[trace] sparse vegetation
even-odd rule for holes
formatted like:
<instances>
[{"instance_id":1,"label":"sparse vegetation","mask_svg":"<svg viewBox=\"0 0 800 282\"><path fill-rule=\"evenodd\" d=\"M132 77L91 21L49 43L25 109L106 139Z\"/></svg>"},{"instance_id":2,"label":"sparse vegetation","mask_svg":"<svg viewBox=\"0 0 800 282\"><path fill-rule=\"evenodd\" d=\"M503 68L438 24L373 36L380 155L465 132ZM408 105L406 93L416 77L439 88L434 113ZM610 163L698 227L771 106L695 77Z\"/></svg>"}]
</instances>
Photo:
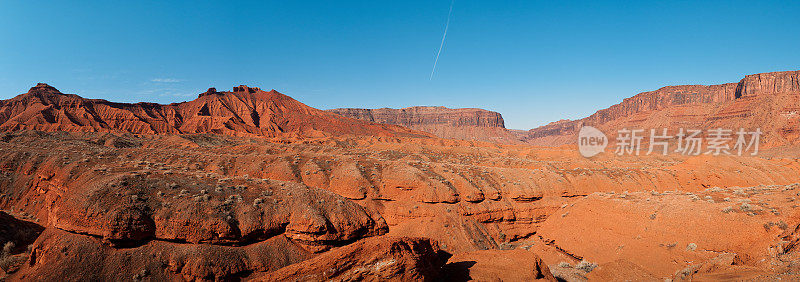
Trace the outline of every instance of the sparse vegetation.
<instances>
[{"instance_id":1,"label":"sparse vegetation","mask_svg":"<svg viewBox=\"0 0 800 282\"><path fill-rule=\"evenodd\" d=\"M582 261L577 264L576 264L574 268L587 272L587 273L590 272L595 269L598 265L594 263L584 260L582 260Z\"/></svg>"},{"instance_id":2,"label":"sparse vegetation","mask_svg":"<svg viewBox=\"0 0 800 282\"><path fill-rule=\"evenodd\" d=\"M25 257L19 256L14 256L12 252L16 245L13 241L7 241L3 246L2 250L0 250L0 269L9 273L11 273L15 271L14 267L18 265L21 261L25 259Z\"/></svg>"},{"instance_id":3,"label":"sparse vegetation","mask_svg":"<svg viewBox=\"0 0 800 282\"><path fill-rule=\"evenodd\" d=\"M769 232L773 226L776 227L777 227L781 230L784 230L788 229L788 224L782 220L775 222L768 222L763 224L763 226L765 229L765 230Z\"/></svg>"},{"instance_id":4,"label":"sparse vegetation","mask_svg":"<svg viewBox=\"0 0 800 282\"><path fill-rule=\"evenodd\" d=\"M11 255L13 250L16 246L16 245L13 241L9 241L4 244L2 249L0 252L0 258L4 258Z\"/></svg>"}]
</instances>

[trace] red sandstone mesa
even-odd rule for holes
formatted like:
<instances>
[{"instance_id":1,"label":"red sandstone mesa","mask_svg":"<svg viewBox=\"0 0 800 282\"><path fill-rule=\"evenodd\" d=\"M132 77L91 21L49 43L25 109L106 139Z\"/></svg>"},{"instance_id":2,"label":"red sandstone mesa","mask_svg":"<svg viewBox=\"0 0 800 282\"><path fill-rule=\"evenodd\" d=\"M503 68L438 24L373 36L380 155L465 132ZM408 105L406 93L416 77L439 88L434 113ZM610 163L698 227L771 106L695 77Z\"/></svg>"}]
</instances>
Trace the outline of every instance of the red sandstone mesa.
<instances>
[{"instance_id":1,"label":"red sandstone mesa","mask_svg":"<svg viewBox=\"0 0 800 282\"><path fill-rule=\"evenodd\" d=\"M502 115L496 112L473 108L466 108L452 109L444 107L430 107L418 106L400 109L383 108L377 109L368 109L348 108L332 109L327 111L344 116L361 120L386 124L400 125L412 129L431 133L442 138L485 141L509 144L515 144L520 143L518 135L506 129Z\"/></svg>"}]
</instances>

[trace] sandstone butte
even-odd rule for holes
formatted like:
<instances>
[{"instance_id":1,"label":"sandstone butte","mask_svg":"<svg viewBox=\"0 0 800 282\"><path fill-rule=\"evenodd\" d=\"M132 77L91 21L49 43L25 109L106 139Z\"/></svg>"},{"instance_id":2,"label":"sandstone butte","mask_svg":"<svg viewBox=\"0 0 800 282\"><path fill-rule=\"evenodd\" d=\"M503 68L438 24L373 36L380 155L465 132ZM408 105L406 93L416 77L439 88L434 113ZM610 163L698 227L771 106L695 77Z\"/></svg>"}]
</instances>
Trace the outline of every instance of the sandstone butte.
<instances>
[{"instance_id":1,"label":"sandstone butte","mask_svg":"<svg viewBox=\"0 0 800 282\"><path fill-rule=\"evenodd\" d=\"M25 94L0 102L0 242L0 279L11 281L116 280L399 281L495 281L564 280L568 281L673 280L800 280L800 208L800 163L790 130L795 117L787 113L797 92L797 71L748 76L736 86L696 86L700 89L731 88L728 97L698 90L692 93L662 92L635 96L648 102L629 102L628 110L616 106L595 118L597 127L609 129L620 124L651 126L659 120L669 127L693 119L697 126L735 125L761 126L773 141L756 156L667 155L621 156L606 153L583 159L573 146L546 147L439 138L400 126L376 124L310 108L284 95L241 86L230 92L207 91L194 101L168 105L115 103L64 94L46 85L38 85ZM547 138L552 143L571 134L566 127Z\"/></svg>"}]
</instances>

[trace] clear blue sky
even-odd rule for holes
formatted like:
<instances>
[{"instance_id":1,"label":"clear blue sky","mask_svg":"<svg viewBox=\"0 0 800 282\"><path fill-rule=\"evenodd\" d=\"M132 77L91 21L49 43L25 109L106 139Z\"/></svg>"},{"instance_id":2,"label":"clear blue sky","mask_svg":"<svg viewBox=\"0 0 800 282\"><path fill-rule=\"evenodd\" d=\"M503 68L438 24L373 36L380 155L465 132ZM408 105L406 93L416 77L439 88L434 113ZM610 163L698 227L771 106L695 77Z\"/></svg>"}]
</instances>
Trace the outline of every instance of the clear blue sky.
<instances>
[{"instance_id":1,"label":"clear blue sky","mask_svg":"<svg viewBox=\"0 0 800 282\"><path fill-rule=\"evenodd\" d=\"M742 76L753 73L800 69L800 1L564 1L510 1L456 0L447 37L433 81L428 79L440 41L451 0L395 1L244 1L234 4L223 2L128 1L120 4L115 1L20 1L4 0L0 2L0 99L7 99L25 91L37 82L46 82L66 93L125 102L150 101L164 103L190 100L210 86L226 90L237 84L274 88L309 105L323 109L341 107L401 107L417 105L441 105L451 107L480 107L503 113L508 128L527 129L563 118L581 118L639 92L677 84L713 84L738 81Z\"/></svg>"}]
</instances>

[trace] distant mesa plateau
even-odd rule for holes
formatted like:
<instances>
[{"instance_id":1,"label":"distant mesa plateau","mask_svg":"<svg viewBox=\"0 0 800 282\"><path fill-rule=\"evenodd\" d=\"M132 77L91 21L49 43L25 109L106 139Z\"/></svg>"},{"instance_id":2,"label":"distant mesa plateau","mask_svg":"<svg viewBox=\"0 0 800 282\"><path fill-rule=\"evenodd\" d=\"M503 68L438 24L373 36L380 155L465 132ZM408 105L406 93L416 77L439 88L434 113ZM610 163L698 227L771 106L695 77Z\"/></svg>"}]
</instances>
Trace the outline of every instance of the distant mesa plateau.
<instances>
[{"instance_id":1,"label":"distant mesa plateau","mask_svg":"<svg viewBox=\"0 0 800 282\"><path fill-rule=\"evenodd\" d=\"M327 110L346 117L377 123L398 125L416 130L430 133L442 138L485 141L506 144L521 144L522 135L512 130L506 129L502 115L496 112L474 108L466 108L452 109L444 107L418 106L400 109L393 109L389 108L373 109L343 108Z\"/></svg>"},{"instance_id":2,"label":"distant mesa plateau","mask_svg":"<svg viewBox=\"0 0 800 282\"><path fill-rule=\"evenodd\" d=\"M455 109L425 106L396 109L315 109L277 91L239 85L228 91L207 90L191 101L170 104L120 103L65 94L43 82L0 104L0 281L586 281L748 281L800 280L800 145L800 71L749 74L735 84L670 86L638 94L580 120L563 120L526 131L507 129L501 113L475 108ZM763 134L758 155L616 155L608 151L586 159L577 151L577 134L584 124L597 128L612 138L620 128L665 129L760 128Z\"/></svg>"}]
</instances>

